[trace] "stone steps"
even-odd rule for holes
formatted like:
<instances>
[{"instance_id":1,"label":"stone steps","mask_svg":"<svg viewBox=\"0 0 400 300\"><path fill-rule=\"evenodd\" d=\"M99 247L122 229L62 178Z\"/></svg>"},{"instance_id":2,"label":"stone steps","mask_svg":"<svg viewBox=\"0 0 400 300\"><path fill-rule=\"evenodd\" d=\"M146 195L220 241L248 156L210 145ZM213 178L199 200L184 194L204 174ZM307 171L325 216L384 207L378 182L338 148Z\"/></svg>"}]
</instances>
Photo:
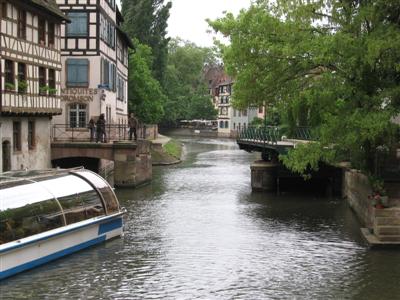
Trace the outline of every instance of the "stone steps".
<instances>
[{"instance_id":1,"label":"stone steps","mask_svg":"<svg viewBox=\"0 0 400 300\"><path fill-rule=\"evenodd\" d=\"M373 227L373 231L378 240L382 242L400 242L400 208L396 207L391 207L393 208L377 209L374 210L375 215Z\"/></svg>"},{"instance_id":2,"label":"stone steps","mask_svg":"<svg viewBox=\"0 0 400 300\"><path fill-rule=\"evenodd\" d=\"M374 221L374 226L395 226L400 225L400 218L392 217L376 217Z\"/></svg>"},{"instance_id":3,"label":"stone steps","mask_svg":"<svg viewBox=\"0 0 400 300\"><path fill-rule=\"evenodd\" d=\"M374 232L378 237L389 236L399 236L400 238L400 225L394 226L384 226L380 225L382 226L377 226L374 228Z\"/></svg>"},{"instance_id":4,"label":"stone steps","mask_svg":"<svg viewBox=\"0 0 400 300\"><path fill-rule=\"evenodd\" d=\"M400 235L382 235L384 236L377 235L378 240L382 242L400 242Z\"/></svg>"},{"instance_id":5,"label":"stone steps","mask_svg":"<svg viewBox=\"0 0 400 300\"><path fill-rule=\"evenodd\" d=\"M374 209L375 218L380 217L385 217L400 218L400 207L391 207L393 208L378 209Z\"/></svg>"}]
</instances>

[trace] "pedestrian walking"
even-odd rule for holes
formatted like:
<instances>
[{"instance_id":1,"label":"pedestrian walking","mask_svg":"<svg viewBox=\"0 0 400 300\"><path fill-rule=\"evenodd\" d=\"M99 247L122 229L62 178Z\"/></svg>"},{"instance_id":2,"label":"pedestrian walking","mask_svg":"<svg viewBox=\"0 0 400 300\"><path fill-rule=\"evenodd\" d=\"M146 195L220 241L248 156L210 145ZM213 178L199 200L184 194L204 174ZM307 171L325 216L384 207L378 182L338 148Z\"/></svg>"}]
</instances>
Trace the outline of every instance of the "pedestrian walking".
<instances>
[{"instance_id":1,"label":"pedestrian walking","mask_svg":"<svg viewBox=\"0 0 400 300\"><path fill-rule=\"evenodd\" d=\"M132 135L134 135L134 140L137 141L137 131L138 121L135 117L133 113L131 113L130 116L129 120L128 118L129 134L129 139L132 140Z\"/></svg>"},{"instance_id":2,"label":"pedestrian walking","mask_svg":"<svg viewBox=\"0 0 400 300\"><path fill-rule=\"evenodd\" d=\"M90 142L93 142L95 138L95 131L96 127L95 122L93 118L91 118L88 124L88 128L90 133Z\"/></svg>"},{"instance_id":3,"label":"pedestrian walking","mask_svg":"<svg viewBox=\"0 0 400 300\"><path fill-rule=\"evenodd\" d=\"M101 142L106 143L106 123L104 114L101 114L96 124L97 134L96 142Z\"/></svg>"}]
</instances>

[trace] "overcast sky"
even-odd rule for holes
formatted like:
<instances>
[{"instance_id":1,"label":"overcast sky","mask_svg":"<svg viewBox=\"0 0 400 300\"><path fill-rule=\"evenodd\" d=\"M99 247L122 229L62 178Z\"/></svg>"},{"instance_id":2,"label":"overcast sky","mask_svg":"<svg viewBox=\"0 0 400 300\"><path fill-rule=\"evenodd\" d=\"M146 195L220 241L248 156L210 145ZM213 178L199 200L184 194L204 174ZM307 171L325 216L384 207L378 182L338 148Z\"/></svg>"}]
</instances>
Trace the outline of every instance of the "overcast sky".
<instances>
[{"instance_id":1,"label":"overcast sky","mask_svg":"<svg viewBox=\"0 0 400 300\"><path fill-rule=\"evenodd\" d=\"M223 16L223 11L228 11L234 13L235 15L243 8L248 8L250 5L250 0L172 0L172 8L170 14L168 29L168 36L173 37L179 37L186 40L190 40L200 46L213 46L213 35L206 31L210 29L205 20L208 18L212 20Z\"/></svg>"},{"instance_id":2,"label":"overcast sky","mask_svg":"<svg viewBox=\"0 0 400 300\"><path fill-rule=\"evenodd\" d=\"M210 29L205 20L208 18L213 20L223 16L223 11L228 11L234 13L235 15L243 8L248 8L250 5L250 0L172 0L172 7L168 29L169 36L174 37L178 36L186 40L194 41L198 46L212 46L213 42L212 35L206 31Z\"/></svg>"}]
</instances>

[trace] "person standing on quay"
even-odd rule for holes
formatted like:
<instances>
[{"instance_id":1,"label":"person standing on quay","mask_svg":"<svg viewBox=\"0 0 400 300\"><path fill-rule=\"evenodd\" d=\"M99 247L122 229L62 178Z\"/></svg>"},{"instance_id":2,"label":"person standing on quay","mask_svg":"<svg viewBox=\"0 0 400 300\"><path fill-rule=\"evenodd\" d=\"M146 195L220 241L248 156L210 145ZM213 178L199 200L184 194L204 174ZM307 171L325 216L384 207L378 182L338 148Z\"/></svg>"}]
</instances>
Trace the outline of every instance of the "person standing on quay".
<instances>
[{"instance_id":1,"label":"person standing on quay","mask_svg":"<svg viewBox=\"0 0 400 300\"><path fill-rule=\"evenodd\" d=\"M136 118L135 118L133 113L131 113L130 116L129 120L128 118L129 134L129 139L132 140L132 133L134 136L134 140L137 141L137 128L138 122Z\"/></svg>"},{"instance_id":2,"label":"person standing on quay","mask_svg":"<svg viewBox=\"0 0 400 300\"><path fill-rule=\"evenodd\" d=\"M96 124L97 132L97 134L96 143L100 141L106 143L106 123L104 114L101 114Z\"/></svg>"},{"instance_id":3,"label":"person standing on quay","mask_svg":"<svg viewBox=\"0 0 400 300\"><path fill-rule=\"evenodd\" d=\"M90 133L90 142L93 142L95 137L95 122L93 118L91 118L88 124L88 126Z\"/></svg>"}]
</instances>

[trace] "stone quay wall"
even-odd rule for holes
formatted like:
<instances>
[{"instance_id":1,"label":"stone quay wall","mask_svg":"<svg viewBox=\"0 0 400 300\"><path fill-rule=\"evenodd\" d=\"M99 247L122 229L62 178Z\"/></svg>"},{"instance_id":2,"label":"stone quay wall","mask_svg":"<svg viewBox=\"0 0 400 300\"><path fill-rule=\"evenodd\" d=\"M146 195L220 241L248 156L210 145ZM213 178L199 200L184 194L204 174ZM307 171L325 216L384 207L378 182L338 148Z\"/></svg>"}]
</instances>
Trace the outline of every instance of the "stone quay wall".
<instances>
[{"instance_id":1,"label":"stone quay wall","mask_svg":"<svg viewBox=\"0 0 400 300\"><path fill-rule=\"evenodd\" d=\"M343 169L343 179L342 194L347 200L350 206L358 217L364 226L371 228L373 227L374 213L373 207L370 199L367 197L372 194L372 190L367 176L359 171L352 169Z\"/></svg>"}]
</instances>

